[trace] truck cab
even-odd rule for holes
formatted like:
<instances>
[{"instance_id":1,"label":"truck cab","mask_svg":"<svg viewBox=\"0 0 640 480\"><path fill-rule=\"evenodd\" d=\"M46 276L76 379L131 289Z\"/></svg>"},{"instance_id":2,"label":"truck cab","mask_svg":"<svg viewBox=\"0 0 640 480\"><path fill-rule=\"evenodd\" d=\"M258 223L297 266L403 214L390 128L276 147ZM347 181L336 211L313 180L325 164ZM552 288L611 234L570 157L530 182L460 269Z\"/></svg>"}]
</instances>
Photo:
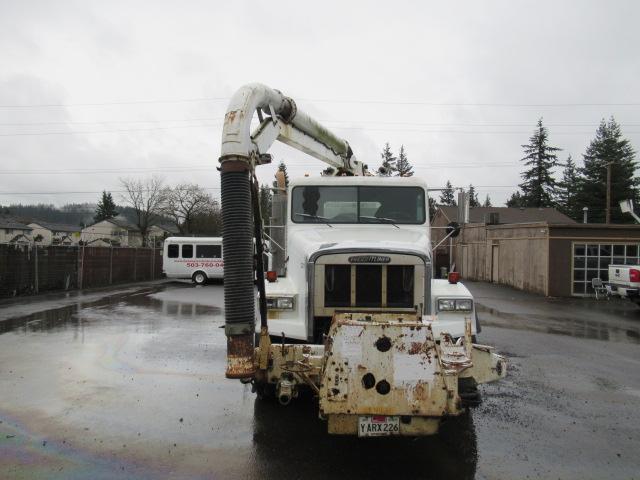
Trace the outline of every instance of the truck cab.
<instances>
[{"instance_id":1,"label":"truck cab","mask_svg":"<svg viewBox=\"0 0 640 480\"><path fill-rule=\"evenodd\" d=\"M365 176L337 176L333 177L309 177L293 181L286 194L286 247L284 275L266 285L268 320L272 332L282 333L288 338L317 344L328 331L331 320L337 312L381 312L416 313L433 324L434 333L446 332L455 338L464 335L465 316L472 319L472 335L477 333L473 300L468 290L461 284L451 284L446 280L433 280L427 185L423 180L416 178Z\"/></svg>"}]
</instances>

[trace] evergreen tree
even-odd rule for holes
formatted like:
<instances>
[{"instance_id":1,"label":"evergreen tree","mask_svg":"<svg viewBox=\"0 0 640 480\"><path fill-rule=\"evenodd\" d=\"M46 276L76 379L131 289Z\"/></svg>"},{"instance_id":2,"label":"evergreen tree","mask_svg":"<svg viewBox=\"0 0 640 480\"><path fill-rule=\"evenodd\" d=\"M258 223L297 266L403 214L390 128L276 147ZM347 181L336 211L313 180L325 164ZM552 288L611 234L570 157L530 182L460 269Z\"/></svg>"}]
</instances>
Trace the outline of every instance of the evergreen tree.
<instances>
[{"instance_id":1,"label":"evergreen tree","mask_svg":"<svg viewBox=\"0 0 640 480\"><path fill-rule=\"evenodd\" d=\"M412 165L409 162L403 145L401 145L399 155L397 159L396 168L397 172L397 176L404 177L410 177L414 174Z\"/></svg>"},{"instance_id":2,"label":"evergreen tree","mask_svg":"<svg viewBox=\"0 0 640 480\"><path fill-rule=\"evenodd\" d=\"M381 154L382 162L378 172L378 176L392 176L393 172L397 170L396 163L396 159L391 151L389 143L387 142Z\"/></svg>"},{"instance_id":3,"label":"evergreen tree","mask_svg":"<svg viewBox=\"0 0 640 480\"><path fill-rule=\"evenodd\" d=\"M536 129L530 139L530 143L522 146L526 155L521 159L527 168L521 175L524 181L519 186L522 192L523 205L529 207L552 207L555 203L556 183L553 177L552 169L559 164L555 152L562 150L548 145L548 132L539 118Z\"/></svg>"},{"instance_id":4,"label":"evergreen tree","mask_svg":"<svg viewBox=\"0 0 640 480\"><path fill-rule=\"evenodd\" d=\"M98 222L115 217L119 214L116 210L116 205L114 201L110 192L103 191L101 199L98 203L95 211L94 222Z\"/></svg>"},{"instance_id":5,"label":"evergreen tree","mask_svg":"<svg viewBox=\"0 0 640 480\"><path fill-rule=\"evenodd\" d=\"M278 170L284 172L285 180L285 186L288 187L289 185L289 178L286 165L284 161L281 161L279 165L278 166Z\"/></svg>"},{"instance_id":6,"label":"evergreen tree","mask_svg":"<svg viewBox=\"0 0 640 480\"><path fill-rule=\"evenodd\" d=\"M558 184L557 206L560 211L571 218L577 221L581 221L582 217L582 208L577 202L577 197L579 185L579 172L570 154L566 162L563 172L562 180Z\"/></svg>"},{"instance_id":7,"label":"evergreen tree","mask_svg":"<svg viewBox=\"0 0 640 480\"><path fill-rule=\"evenodd\" d=\"M485 207L492 207L490 196L487 194L483 204L482 206Z\"/></svg>"},{"instance_id":8,"label":"evergreen tree","mask_svg":"<svg viewBox=\"0 0 640 480\"><path fill-rule=\"evenodd\" d=\"M517 208L524 207L524 199L520 192L516 190L506 202L506 206L512 208Z\"/></svg>"},{"instance_id":9,"label":"evergreen tree","mask_svg":"<svg viewBox=\"0 0 640 480\"><path fill-rule=\"evenodd\" d=\"M638 200L638 188L640 184L640 179L634 175L638 165L635 159L635 152L628 140L623 138L620 127L613 117L607 123L603 118L596 132L596 136L591 142L584 155L584 166L580 171L579 187L576 197L577 208L581 211L584 206L588 207L590 222L601 223L605 221L607 168L607 163L611 163L611 223L632 223L633 219L629 216L622 213L618 207L620 201L627 199Z\"/></svg>"},{"instance_id":10,"label":"evergreen tree","mask_svg":"<svg viewBox=\"0 0 640 480\"><path fill-rule=\"evenodd\" d=\"M445 189L441 191L440 201L441 205L454 206L458 205L455 199L454 191L453 187L450 181L448 180L445 186Z\"/></svg>"},{"instance_id":11,"label":"evergreen tree","mask_svg":"<svg viewBox=\"0 0 640 480\"><path fill-rule=\"evenodd\" d=\"M429 211L429 218L430 222L432 221L435 215L437 208L436 200L431 197L428 197Z\"/></svg>"},{"instance_id":12,"label":"evergreen tree","mask_svg":"<svg viewBox=\"0 0 640 480\"><path fill-rule=\"evenodd\" d=\"M477 192L476 194L475 187L471 184L470 183L468 192L469 196L469 207L479 207L480 205L480 201L479 203Z\"/></svg>"},{"instance_id":13,"label":"evergreen tree","mask_svg":"<svg viewBox=\"0 0 640 480\"><path fill-rule=\"evenodd\" d=\"M272 197L270 189L266 183L260 186L259 196L261 213L263 221L264 225L269 225L270 223L271 207Z\"/></svg>"}]
</instances>

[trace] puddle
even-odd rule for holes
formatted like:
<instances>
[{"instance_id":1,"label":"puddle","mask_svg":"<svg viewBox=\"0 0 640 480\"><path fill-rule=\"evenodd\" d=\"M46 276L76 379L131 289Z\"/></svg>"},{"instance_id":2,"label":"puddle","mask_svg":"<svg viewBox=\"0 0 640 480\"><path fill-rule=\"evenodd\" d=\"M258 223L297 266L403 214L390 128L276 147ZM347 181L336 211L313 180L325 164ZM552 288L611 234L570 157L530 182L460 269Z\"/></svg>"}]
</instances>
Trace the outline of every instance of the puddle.
<instances>
[{"instance_id":1,"label":"puddle","mask_svg":"<svg viewBox=\"0 0 640 480\"><path fill-rule=\"evenodd\" d=\"M92 301L79 302L61 307L0 321L0 335L11 332L21 333L34 332L50 332L68 328L85 327L95 322L109 322L114 316L112 311L116 310L127 315L131 322L152 325L161 317L182 318L194 318L203 316L220 317L223 311L216 306L186 301L180 301L182 291L188 292L189 288L172 286L168 288L164 286L157 286L133 293L122 293L108 296ZM171 292L166 298L161 295Z\"/></svg>"},{"instance_id":2,"label":"puddle","mask_svg":"<svg viewBox=\"0 0 640 480\"><path fill-rule=\"evenodd\" d=\"M624 343L640 344L640 328L616 326L604 321L588 320L581 320L558 313L554 316L529 313L519 313L505 312L476 303L476 309L479 314L481 325L494 326L519 330L526 330L535 332L570 336L578 338L582 338Z\"/></svg>"}]
</instances>

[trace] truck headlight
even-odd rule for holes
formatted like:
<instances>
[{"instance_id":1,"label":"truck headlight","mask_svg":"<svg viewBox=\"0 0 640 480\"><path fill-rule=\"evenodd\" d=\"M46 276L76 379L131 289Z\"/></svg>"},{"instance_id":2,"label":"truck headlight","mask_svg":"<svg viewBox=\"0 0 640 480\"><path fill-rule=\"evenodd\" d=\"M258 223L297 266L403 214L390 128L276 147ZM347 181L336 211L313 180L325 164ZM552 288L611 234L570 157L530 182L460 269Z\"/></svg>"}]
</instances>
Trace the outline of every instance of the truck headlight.
<instances>
[{"instance_id":1,"label":"truck headlight","mask_svg":"<svg viewBox=\"0 0 640 480\"><path fill-rule=\"evenodd\" d=\"M470 299L438 299L438 311L471 311L473 307L473 301Z\"/></svg>"},{"instance_id":2,"label":"truck headlight","mask_svg":"<svg viewBox=\"0 0 640 480\"><path fill-rule=\"evenodd\" d=\"M293 310L294 306L294 302L293 297L267 297L267 309L289 310Z\"/></svg>"},{"instance_id":3,"label":"truck headlight","mask_svg":"<svg viewBox=\"0 0 640 480\"><path fill-rule=\"evenodd\" d=\"M451 311L455 310L455 300L451 299L439 299L438 302L438 310L441 311Z\"/></svg>"},{"instance_id":4,"label":"truck headlight","mask_svg":"<svg viewBox=\"0 0 640 480\"><path fill-rule=\"evenodd\" d=\"M472 300L470 299L458 299L460 300L456 300L456 310L465 311L471 311L472 309Z\"/></svg>"}]
</instances>

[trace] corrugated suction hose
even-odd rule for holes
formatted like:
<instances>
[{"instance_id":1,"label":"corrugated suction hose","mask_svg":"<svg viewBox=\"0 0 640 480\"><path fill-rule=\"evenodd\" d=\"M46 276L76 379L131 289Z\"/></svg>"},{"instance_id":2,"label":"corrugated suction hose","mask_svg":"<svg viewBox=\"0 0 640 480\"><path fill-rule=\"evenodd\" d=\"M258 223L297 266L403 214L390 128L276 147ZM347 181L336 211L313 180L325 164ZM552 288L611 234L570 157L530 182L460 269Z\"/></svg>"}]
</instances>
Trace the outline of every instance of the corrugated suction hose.
<instances>
[{"instance_id":1,"label":"corrugated suction hose","mask_svg":"<svg viewBox=\"0 0 640 480\"><path fill-rule=\"evenodd\" d=\"M255 304L253 250L252 210L249 169L244 167L244 162L237 161L221 164L221 189L223 232L225 327L227 337L227 378L246 378L252 376L255 371L253 364L253 343L255 324Z\"/></svg>"}]
</instances>

